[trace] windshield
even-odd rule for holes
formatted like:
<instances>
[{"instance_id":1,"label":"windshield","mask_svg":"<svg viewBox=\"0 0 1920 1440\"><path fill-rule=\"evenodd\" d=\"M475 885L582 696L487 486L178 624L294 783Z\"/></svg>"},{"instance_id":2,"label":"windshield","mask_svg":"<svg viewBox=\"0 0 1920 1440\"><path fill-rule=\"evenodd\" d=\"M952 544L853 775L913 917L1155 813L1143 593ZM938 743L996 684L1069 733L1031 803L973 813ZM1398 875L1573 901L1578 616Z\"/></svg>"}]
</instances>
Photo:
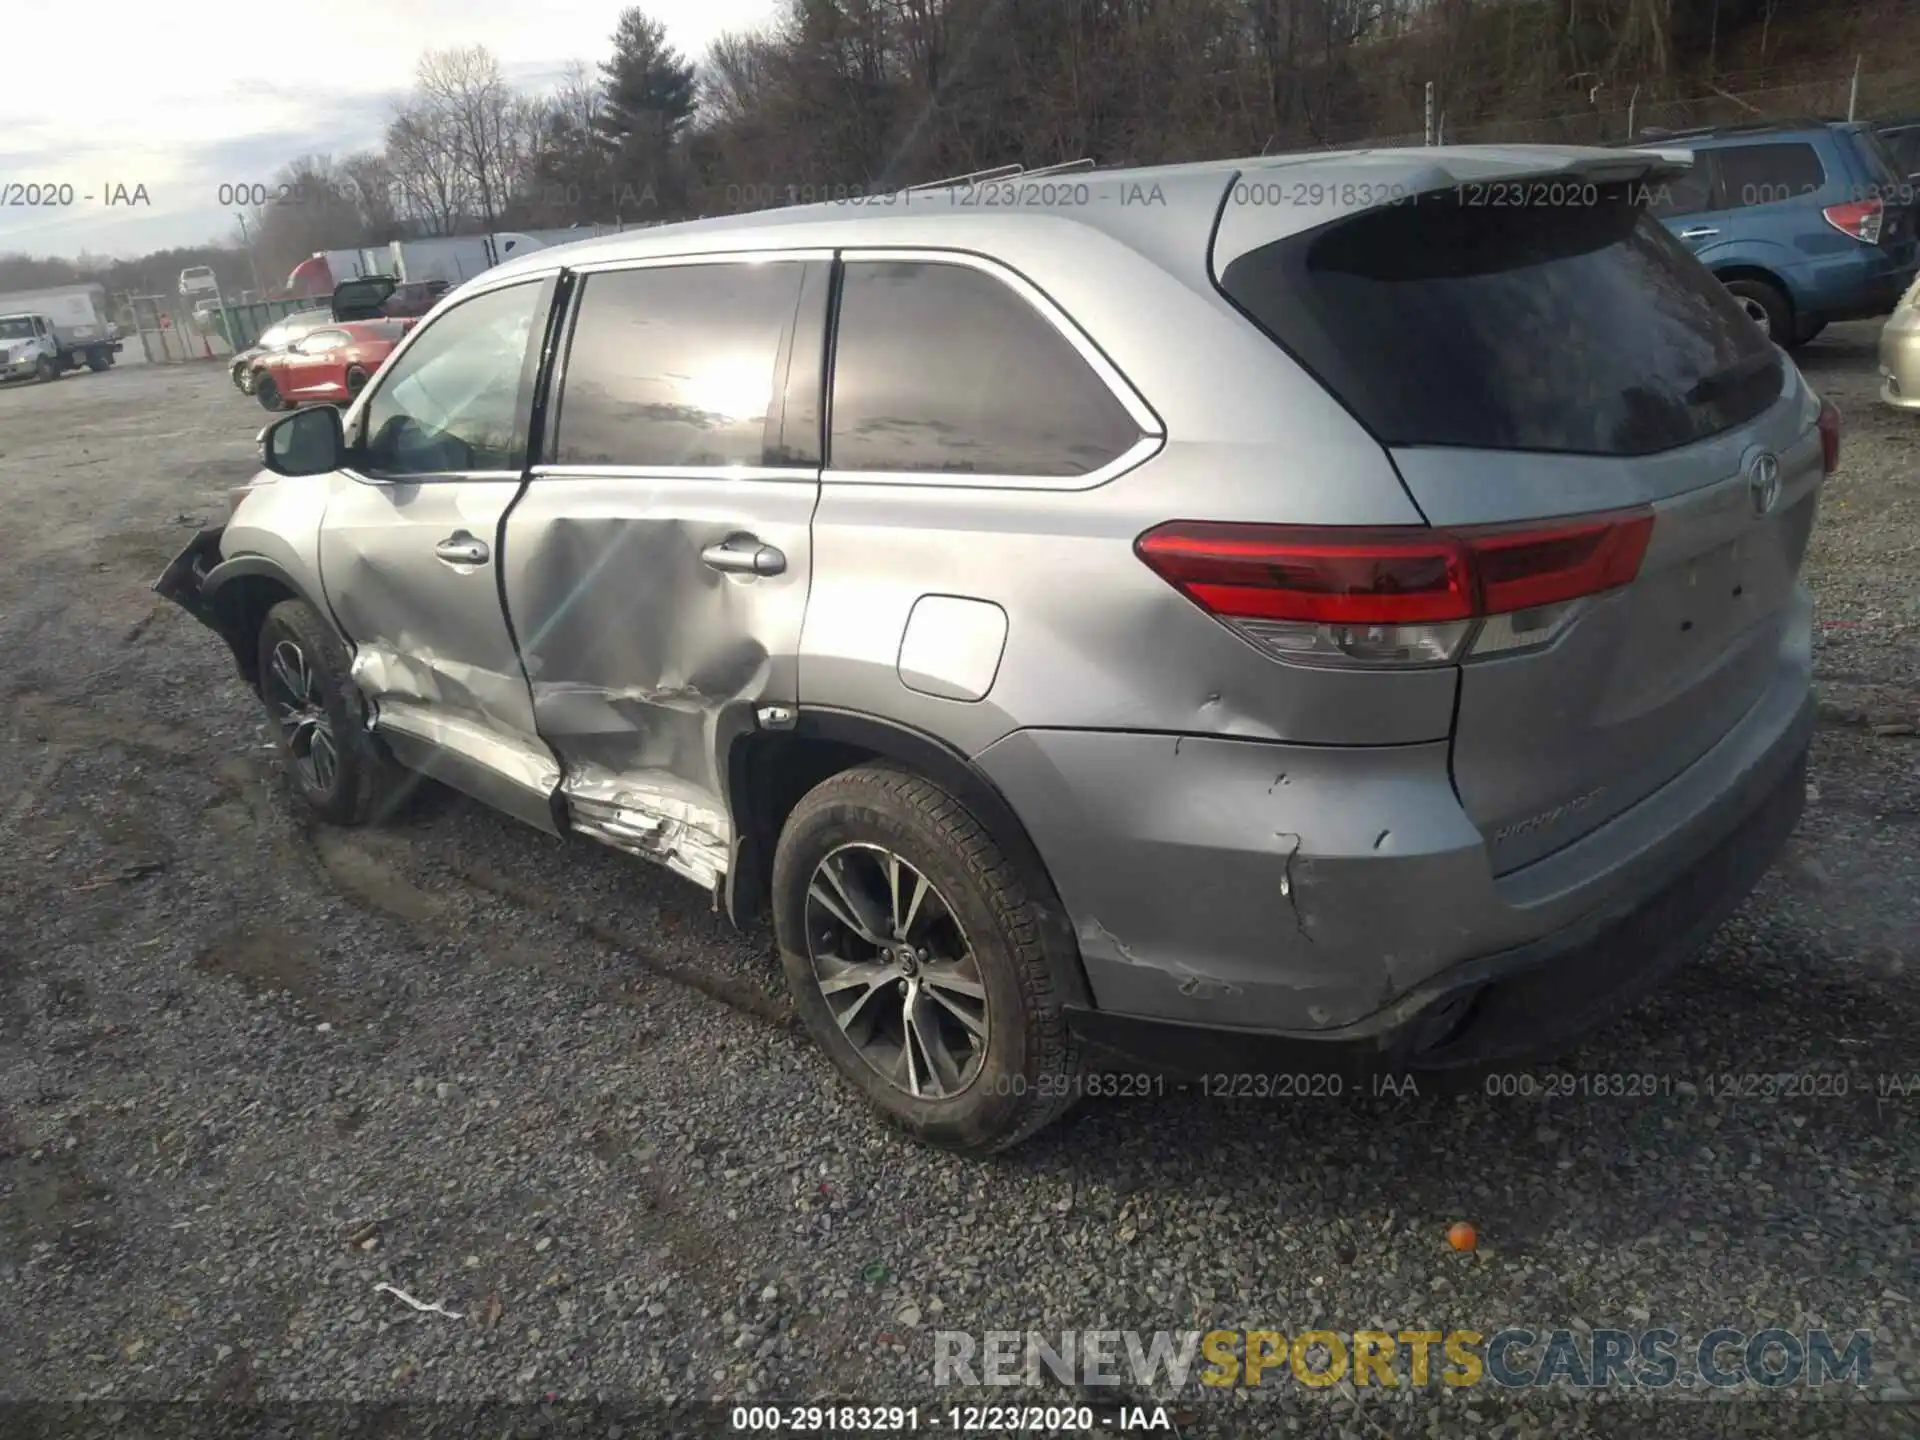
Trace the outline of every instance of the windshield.
<instances>
[{"instance_id":1,"label":"windshield","mask_svg":"<svg viewBox=\"0 0 1920 1440\"><path fill-rule=\"evenodd\" d=\"M0 340L30 339L34 337L34 329L31 317L0 317Z\"/></svg>"}]
</instances>

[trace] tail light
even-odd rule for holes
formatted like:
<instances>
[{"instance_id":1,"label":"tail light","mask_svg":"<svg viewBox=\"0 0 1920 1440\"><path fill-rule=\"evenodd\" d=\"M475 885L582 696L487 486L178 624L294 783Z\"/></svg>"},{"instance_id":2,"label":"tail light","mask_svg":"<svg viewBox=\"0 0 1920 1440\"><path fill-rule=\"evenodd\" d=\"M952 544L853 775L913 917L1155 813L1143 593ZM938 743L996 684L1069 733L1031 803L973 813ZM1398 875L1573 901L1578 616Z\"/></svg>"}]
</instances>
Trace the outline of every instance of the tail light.
<instances>
[{"instance_id":1,"label":"tail light","mask_svg":"<svg viewBox=\"0 0 1920 1440\"><path fill-rule=\"evenodd\" d=\"M1201 608L1277 658L1317 664L1386 666L1452 663L1464 657L1532 648L1550 641L1572 617L1579 601L1632 582L1639 572L1655 520L1650 508L1638 508L1551 522L1444 530L1421 527L1333 528L1175 521L1142 534L1135 547L1142 561Z\"/></svg>"},{"instance_id":2,"label":"tail light","mask_svg":"<svg viewBox=\"0 0 1920 1440\"><path fill-rule=\"evenodd\" d=\"M1849 236L1869 244L1877 244L1880 239L1885 216L1885 206L1880 198L1828 206L1822 212L1828 223Z\"/></svg>"},{"instance_id":3,"label":"tail light","mask_svg":"<svg viewBox=\"0 0 1920 1440\"><path fill-rule=\"evenodd\" d=\"M1823 473L1827 476L1833 475L1837 469L1840 455L1841 423L1840 413L1830 400L1822 399L1817 421L1822 449Z\"/></svg>"}]
</instances>

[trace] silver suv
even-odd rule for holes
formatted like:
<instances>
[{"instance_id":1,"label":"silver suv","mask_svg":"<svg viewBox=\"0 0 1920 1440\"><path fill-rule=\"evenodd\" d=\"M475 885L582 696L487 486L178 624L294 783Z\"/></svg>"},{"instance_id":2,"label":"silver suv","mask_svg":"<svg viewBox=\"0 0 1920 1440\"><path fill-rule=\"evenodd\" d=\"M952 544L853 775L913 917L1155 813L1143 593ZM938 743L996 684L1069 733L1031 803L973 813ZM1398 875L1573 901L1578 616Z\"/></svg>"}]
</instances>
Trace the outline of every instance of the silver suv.
<instances>
[{"instance_id":1,"label":"silver suv","mask_svg":"<svg viewBox=\"0 0 1920 1440\"><path fill-rule=\"evenodd\" d=\"M1550 148L1436 148L1045 176L669 226L542 251L497 267L442 300L349 408L300 411L262 432L266 471L155 585L223 636L279 727L295 787L318 816L346 825L378 818L419 771L554 834L585 836L672 867L745 927L769 911L795 1004L824 1052L882 1113L927 1141L985 1151L1019 1142L1125 1067L1214 1077L1456 1067L1545 1052L1638 992L1700 940L1756 883L1800 812L1809 734L1809 598L1797 578L1823 478L1838 461L1838 415L1645 208L1686 155Z\"/></svg>"}]
</instances>

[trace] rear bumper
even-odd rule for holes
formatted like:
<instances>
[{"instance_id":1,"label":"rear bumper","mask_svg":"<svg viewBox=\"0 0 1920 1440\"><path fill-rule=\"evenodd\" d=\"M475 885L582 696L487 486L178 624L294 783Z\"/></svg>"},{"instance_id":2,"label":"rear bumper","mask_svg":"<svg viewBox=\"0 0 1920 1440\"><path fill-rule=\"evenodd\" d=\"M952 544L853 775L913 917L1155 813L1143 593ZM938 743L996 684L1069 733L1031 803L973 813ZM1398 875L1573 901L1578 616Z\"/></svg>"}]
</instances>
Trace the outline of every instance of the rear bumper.
<instances>
[{"instance_id":1,"label":"rear bumper","mask_svg":"<svg viewBox=\"0 0 1920 1440\"><path fill-rule=\"evenodd\" d=\"M1896 314L1883 328L1879 341L1878 364L1882 383L1881 398L1885 403L1898 409L1920 411L1920 306Z\"/></svg>"},{"instance_id":2,"label":"rear bumper","mask_svg":"<svg viewBox=\"0 0 1920 1440\"><path fill-rule=\"evenodd\" d=\"M1017 731L975 757L1031 835L1075 931L1092 1003L1075 1020L1085 1035L1113 1048L1141 1026L1169 1025L1260 1040L1356 1045L1374 1054L1415 1047L1438 1053L1438 1006L1537 969L1547 1004L1512 984L1475 1002L1488 1019L1478 1051L1498 1049L1492 1020L1548 1044L1579 1031L1699 939L1679 936L1682 917L1709 928L1749 890L1796 816L1814 714L1809 690L1811 600L1797 591L1770 687L1716 745L1663 787L1581 838L1528 865L1496 876L1484 837L1465 815L1450 779L1448 743L1362 747L1301 746L1217 738L1072 731Z\"/></svg>"},{"instance_id":3,"label":"rear bumper","mask_svg":"<svg viewBox=\"0 0 1920 1440\"><path fill-rule=\"evenodd\" d=\"M1659 892L1598 913L1540 940L1457 965L1364 1021L1312 1035L1179 1023L1070 1007L1067 1022L1076 1037L1106 1060L1192 1076L1298 1072L1360 1075L1381 1070L1452 1068L1547 1054L1638 999L1697 950L1758 883L1791 832L1803 809L1807 760L1803 747L1749 809Z\"/></svg>"},{"instance_id":4,"label":"rear bumper","mask_svg":"<svg viewBox=\"0 0 1920 1440\"><path fill-rule=\"evenodd\" d=\"M1806 318L1828 324L1889 315L1916 277L1916 262L1911 250L1899 258L1872 250L1847 265L1825 267L1814 277L1802 277L1802 284L1810 283L1813 292L1800 307Z\"/></svg>"}]
</instances>

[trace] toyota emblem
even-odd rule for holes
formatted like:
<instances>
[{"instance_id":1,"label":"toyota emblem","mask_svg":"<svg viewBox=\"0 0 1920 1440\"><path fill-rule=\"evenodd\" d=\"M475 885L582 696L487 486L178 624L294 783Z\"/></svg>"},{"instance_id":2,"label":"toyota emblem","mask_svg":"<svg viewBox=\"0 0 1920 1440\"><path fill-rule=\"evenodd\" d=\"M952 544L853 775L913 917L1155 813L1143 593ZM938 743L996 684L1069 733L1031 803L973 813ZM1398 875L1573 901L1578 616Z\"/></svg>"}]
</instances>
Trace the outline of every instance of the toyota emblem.
<instances>
[{"instance_id":1,"label":"toyota emblem","mask_svg":"<svg viewBox=\"0 0 1920 1440\"><path fill-rule=\"evenodd\" d=\"M1753 511L1756 516L1764 516L1771 512L1777 503L1781 487L1778 458L1770 452L1761 452L1750 461L1747 473L1748 488Z\"/></svg>"}]
</instances>

